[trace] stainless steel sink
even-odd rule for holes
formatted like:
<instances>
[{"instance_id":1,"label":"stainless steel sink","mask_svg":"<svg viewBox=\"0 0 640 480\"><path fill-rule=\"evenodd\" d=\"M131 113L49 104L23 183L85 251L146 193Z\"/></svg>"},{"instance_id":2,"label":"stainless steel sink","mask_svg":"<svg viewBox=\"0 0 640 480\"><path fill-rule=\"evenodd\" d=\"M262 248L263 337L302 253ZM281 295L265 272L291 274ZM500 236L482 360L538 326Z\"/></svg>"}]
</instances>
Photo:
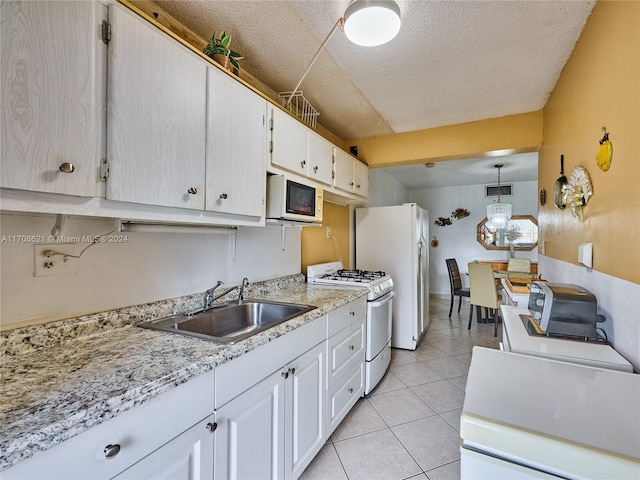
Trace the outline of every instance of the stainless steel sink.
<instances>
[{"instance_id":1,"label":"stainless steel sink","mask_svg":"<svg viewBox=\"0 0 640 480\"><path fill-rule=\"evenodd\" d=\"M257 300L246 300L241 304L229 304L190 316L184 315L176 315L153 321L140 324L140 327L202 338L219 342L230 344L240 341L285 321L317 308L313 306Z\"/></svg>"}]
</instances>

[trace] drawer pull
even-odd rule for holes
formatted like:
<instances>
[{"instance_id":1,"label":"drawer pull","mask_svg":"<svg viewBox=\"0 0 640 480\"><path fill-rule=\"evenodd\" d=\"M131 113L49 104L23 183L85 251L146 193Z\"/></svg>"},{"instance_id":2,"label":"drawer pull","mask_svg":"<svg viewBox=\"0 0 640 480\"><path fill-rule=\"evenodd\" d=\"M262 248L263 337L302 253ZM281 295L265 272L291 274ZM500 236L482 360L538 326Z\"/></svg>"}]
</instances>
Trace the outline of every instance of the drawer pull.
<instances>
[{"instance_id":1,"label":"drawer pull","mask_svg":"<svg viewBox=\"0 0 640 480\"><path fill-rule=\"evenodd\" d=\"M351 311L349 312L349 316L353 317L354 315L355 317L355 312Z\"/></svg>"},{"instance_id":2,"label":"drawer pull","mask_svg":"<svg viewBox=\"0 0 640 480\"><path fill-rule=\"evenodd\" d=\"M314 173L317 173L318 170L318 166L314 166L313 169Z\"/></svg>"},{"instance_id":3,"label":"drawer pull","mask_svg":"<svg viewBox=\"0 0 640 480\"><path fill-rule=\"evenodd\" d=\"M289 375L289 372L285 371L286 372L281 372L281 377L284 377L282 378L287 379Z\"/></svg>"},{"instance_id":4,"label":"drawer pull","mask_svg":"<svg viewBox=\"0 0 640 480\"><path fill-rule=\"evenodd\" d=\"M209 422L208 424L207 422L206 428L208 431L212 433L216 431L217 427L217 423L213 422Z\"/></svg>"},{"instance_id":5,"label":"drawer pull","mask_svg":"<svg viewBox=\"0 0 640 480\"><path fill-rule=\"evenodd\" d=\"M295 368L291 367L293 368L289 368L288 373L292 375L296 374L295 373Z\"/></svg>"},{"instance_id":6,"label":"drawer pull","mask_svg":"<svg viewBox=\"0 0 640 480\"><path fill-rule=\"evenodd\" d=\"M301 168L304 168L306 164L306 162L307 161L303 160L300 162Z\"/></svg>"},{"instance_id":7,"label":"drawer pull","mask_svg":"<svg viewBox=\"0 0 640 480\"><path fill-rule=\"evenodd\" d=\"M354 389L351 387L348 388L348 393L351 394L354 392Z\"/></svg>"},{"instance_id":8,"label":"drawer pull","mask_svg":"<svg viewBox=\"0 0 640 480\"><path fill-rule=\"evenodd\" d=\"M187 190L188 194L194 195L197 194L197 189L195 187L191 187Z\"/></svg>"},{"instance_id":9,"label":"drawer pull","mask_svg":"<svg viewBox=\"0 0 640 480\"><path fill-rule=\"evenodd\" d=\"M71 163L67 162L63 162L59 167L59 170L64 173L71 173L75 171L75 166Z\"/></svg>"},{"instance_id":10,"label":"drawer pull","mask_svg":"<svg viewBox=\"0 0 640 480\"><path fill-rule=\"evenodd\" d=\"M109 444L104 448L104 452L105 456L107 459L111 459L117 456L121 448L119 444Z\"/></svg>"},{"instance_id":11,"label":"drawer pull","mask_svg":"<svg viewBox=\"0 0 640 480\"><path fill-rule=\"evenodd\" d=\"M349 348L349 350L353 351L355 348L355 346L354 345L350 345Z\"/></svg>"}]
</instances>

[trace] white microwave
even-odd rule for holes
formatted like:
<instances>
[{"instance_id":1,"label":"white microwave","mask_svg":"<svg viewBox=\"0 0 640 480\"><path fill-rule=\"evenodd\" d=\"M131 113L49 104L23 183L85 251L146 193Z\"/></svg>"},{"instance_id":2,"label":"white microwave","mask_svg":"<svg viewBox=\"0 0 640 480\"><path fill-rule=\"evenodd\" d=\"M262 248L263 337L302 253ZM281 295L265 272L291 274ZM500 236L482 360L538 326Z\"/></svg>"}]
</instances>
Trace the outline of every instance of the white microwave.
<instances>
[{"instance_id":1,"label":"white microwave","mask_svg":"<svg viewBox=\"0 0 640 480\"><path fill-rule=\"evenodd\" d=\"M293 180L283 175L273 175L268 177L267 182L267 218L271 218L316 223L322 223L323 201L323 189L316 185L298 180Z\"/></svg>"}]
</instances>

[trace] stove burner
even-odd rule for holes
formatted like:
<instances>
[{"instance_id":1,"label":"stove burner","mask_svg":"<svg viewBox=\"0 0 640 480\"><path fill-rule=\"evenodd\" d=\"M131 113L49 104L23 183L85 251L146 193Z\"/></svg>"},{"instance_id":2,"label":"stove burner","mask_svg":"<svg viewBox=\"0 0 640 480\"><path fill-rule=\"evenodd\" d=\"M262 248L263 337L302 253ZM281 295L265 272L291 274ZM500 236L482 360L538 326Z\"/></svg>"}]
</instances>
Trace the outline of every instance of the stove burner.
<instances>
[{"instance_id":1,"label":"stove burner","mask_svg":"<svg viewBox=\"0 0 640 480\"><path fill-rule=\"evenodd\" d=\"M346 281L351 282L368 283L374 280L384 277L386 274L382 271L351 270L341 269L332 274L328 274L321 277L324 279Z\"/></svg>"}]
</instances>

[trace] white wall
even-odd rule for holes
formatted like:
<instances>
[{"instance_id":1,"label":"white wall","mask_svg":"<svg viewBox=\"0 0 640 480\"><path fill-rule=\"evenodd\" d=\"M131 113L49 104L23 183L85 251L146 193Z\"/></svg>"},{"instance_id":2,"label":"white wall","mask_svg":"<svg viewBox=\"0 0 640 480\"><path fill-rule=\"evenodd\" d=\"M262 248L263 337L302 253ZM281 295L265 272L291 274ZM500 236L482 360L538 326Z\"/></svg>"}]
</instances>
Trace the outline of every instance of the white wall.
<instances>
[{"instance_id":1,"label":"white wall","mask_svg":"<svg viewBox=\"0 0 640 480\"><path fill-rule=\"evenodd\" d=\"M435 236L440 241L437 248L430 247L430 294L449 296L450 292L449 280L445 260L449 258L456 258L465 286L468 286L468 279L464 274L470 261L481 259L490 260L507 260L510 252L499 250L485 250L476 240L476 228L486 215L486 206L492 201L484 196L484 184L420 189L409 190L408 201L417 203L423 208L429 211L430 223L430 240ZM513 197L502 197L503 202L512 204L513 215L531 215L537 218L537 182L513 182ZM465 208L470 211L470 216L460 220L452 219L452 225L443 227L435 226L434 221L439 217L449 217L458 208ZM537 248L531 251L516 251L516 257L537 260Z\"/></svg>"},{"instance_id":2,"label":"white wall","mask_svg":"<svg viewBox=\"0 0 640 480\"><path fill-rule=\"evenodd\" d=\"M369 177L370 193L368 207L400 205L408 201L408 188L392 176L381 169L370 169Z\"/></svg>"},{"instance_id":3,"label":"white wall","mask_svg":"<svg viewBox=\"0 0 640 480\"><path fill-rule=\"evenodd\" d=\"M606 319L603 324L599 324L606 333L608 340L621 355L634 365L634 371L640 374L640 323L638 319L640 291L640 285L607 275L588 268L572 264L540 255L539 266L545 273L545 278L554 283L571 283L579 285L592 292L596 297L598 304L598 312L604 315Z\"/></svg>"},{"instance_id":4,"label":"white wall","mask_svg":"<svg viewBox=\"0 0 640 480\"><path fill-rule=\"evenodd\" d=\"M220 280L228 284L239 283L245 275L251 281L259 281L300 272L301 258L300 228L286 228L286 249L282 252L281 229L276 227L243 227L238 231L236 260L232 260L232 243L229 235L194 233L125 233L126 243L98 243L85 251L77 261L78 273L41 277L33 277L34 261L42 262L42 258L34 258L33 241L19 241L20 236L39 235L49 237L56 216L48 215L21 215L4 213L0 217L1 232L3 240L0 260L1 313L0 320L2 327L33 324L202 292ZM113 221L75 217L68 219L65 236L101 235L114 229ZM54 245L53 250L78 254L88 243L73 245Z\"/></svg>"}]
</instances>

